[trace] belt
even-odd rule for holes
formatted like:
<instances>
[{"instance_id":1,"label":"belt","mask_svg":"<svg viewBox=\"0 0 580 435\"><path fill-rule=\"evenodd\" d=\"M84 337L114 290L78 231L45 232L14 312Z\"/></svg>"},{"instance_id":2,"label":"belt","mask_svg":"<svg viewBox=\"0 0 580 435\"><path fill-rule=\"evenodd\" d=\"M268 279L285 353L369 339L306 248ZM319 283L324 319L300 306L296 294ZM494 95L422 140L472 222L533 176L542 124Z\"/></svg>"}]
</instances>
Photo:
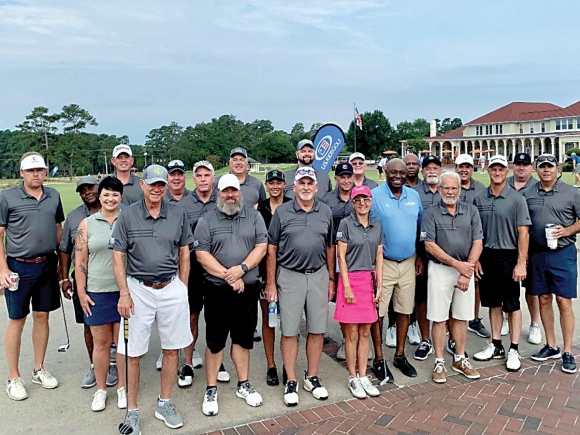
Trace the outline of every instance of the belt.
<instances>
[{"instance_id":1,"label":"belt","mask_svg":"<svg viewBox=\"0 0 580 435\"><path fill-rule=\"evenodd\" d=\"M144 282L139 280L135 280L137 281L142 285L146 287L152 288L157 290L165 288L168 285L175 279L175 275L173 277L166 281L160 282Z\"/></svg>"},{"instance_id":2,"label":"belt","mask_svg":"<svg viewBox=\"0 0 580 435\"><path fill-rule=\"evenodd\" d=\"M295 272L302 273L308 275L313 274L320 270L323 267L319 267L321 268L312 269L294 270Z\"/></svg>"},{"instance_id":3,"label":"belt","mask_svg":"<svg viewBox=\"0 0 580 435\"><path fill-rule=\"evenodd\" d=\"M410 258L412 257L405 258L407 259L397 260L386 257L384 257L385 260L392 261L397 263L401 263L408 260Z\"/></svg>"},{"instance_id":4,"label":"belt","mask_svg":"<svg viewBox=\"0 0 580 435\"><path fill-rule=\"evenodd\" d=\"M20 257L14 258L16 261L28 263L35 263L37 264L45 262L48 258L48 256L41 256L37 257L31 258L26 258Z\"/></svg>"}]
</instances>

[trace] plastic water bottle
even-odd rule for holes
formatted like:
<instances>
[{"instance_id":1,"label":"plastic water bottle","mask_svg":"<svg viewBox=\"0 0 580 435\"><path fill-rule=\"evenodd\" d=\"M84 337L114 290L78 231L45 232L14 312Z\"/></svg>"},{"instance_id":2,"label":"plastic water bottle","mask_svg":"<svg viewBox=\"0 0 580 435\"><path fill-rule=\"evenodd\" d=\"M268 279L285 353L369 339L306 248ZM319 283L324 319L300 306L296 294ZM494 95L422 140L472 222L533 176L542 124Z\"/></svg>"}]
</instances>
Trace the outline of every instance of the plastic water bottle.
<instances>
[{"instance_id":1,"label":"plastic water bottle","mask_svg":"<svg viewBox=\"0 0 580 435\"><path fill-rule=\"evenodd\" d=\"M269 327L274 328L276 327L277 323L277 302L270 302L268 306L268 323Z\"/></svg>"}]
</instances>

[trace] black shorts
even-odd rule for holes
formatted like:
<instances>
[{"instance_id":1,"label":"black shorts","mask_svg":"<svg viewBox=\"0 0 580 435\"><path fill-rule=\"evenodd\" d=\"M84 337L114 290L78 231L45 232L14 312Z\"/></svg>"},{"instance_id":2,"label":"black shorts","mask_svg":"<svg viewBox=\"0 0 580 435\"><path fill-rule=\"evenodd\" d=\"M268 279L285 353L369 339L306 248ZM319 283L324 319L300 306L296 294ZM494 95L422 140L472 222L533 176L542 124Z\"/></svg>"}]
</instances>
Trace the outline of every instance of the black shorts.
<instances>
[{"instance_id":1,"label":"black shorts","mask_svg":"<svg viewBox=\"0 0 580 435\"><path fill-rule=\"evenodd\" d=\"M416 275L415 301L416 305L427 302L427 285L428 279L427 268L426 266L428 261L424 260L425 269L423 275Z\"/></svg>"},{"instance_id":2,"label":"black shorts","mask_svg":"<svg viewBox=\"0 0 580 435\"><path fill-rule=\"evenodd\" d=\"M216 285L209 282L206 286L206 292L204 296L204 316L206 324L206 345L214 355L225 348L228 334L231 338L232 344L236 344L248 350L253 348L254 331L257 325L258 311L258 299L260 291L260 283L257 281L251 284L246 284L243 293L237 293L228 285Z\"/></svg>"},{"instance_id":3,"label":"black shorts","mask_svg":"<svg viewBox=\"0 0 580 435\"><path fill-rule=\"evenodd\" d=\"M30 312L31 305L32 311L41 312L48 312L56 310L60 307L60 289L58 281L57 268L57 256L52 253L44 263L29 263L18 261L12 258L7 258L7 262L8 266L11 271L19 274L19 288L15 291L5 290L5 297L9 318L15 320L25 318Z\"/></svg>"},{"instance_id":4,"label":"black shorts","mask_svg":"<svg viewBox=\"0 0 580 435\"><path fill-rule=\"evenodd\" d=\"M479 281L479 288L481 301L481 305L485 307L492 308L501 307L504 312L509 313L520 310L520 287L519 283L513 280L513 271L517 263L518 255L518 250L512 250L490 249L484 248L480 257L480 261L483 273L482 277Z\"/></svg>"},{"instance_id":5,"label":"black shorts","mask_svg":"<svg viewBox=\"0 0 580 435\"><path fill-rule=\"evenodd\" d=\"M188 282L188 295L190 314L198 314L203 310L205 288L207 287L207 283L204 277L204 271L201 265L196 260L192 259L190 268L190 272Z\"/></svg>"},{"instance_id":6,"label":"black shorts","mask_svg":"<svg viewBox=\"0 0 580 435\"><path fill-rule=\"evenodd\" d=\"M377 166L377 169L380 175L381 174L383 173L383 168L381 166Z\"/></svg>"}]
</instances>

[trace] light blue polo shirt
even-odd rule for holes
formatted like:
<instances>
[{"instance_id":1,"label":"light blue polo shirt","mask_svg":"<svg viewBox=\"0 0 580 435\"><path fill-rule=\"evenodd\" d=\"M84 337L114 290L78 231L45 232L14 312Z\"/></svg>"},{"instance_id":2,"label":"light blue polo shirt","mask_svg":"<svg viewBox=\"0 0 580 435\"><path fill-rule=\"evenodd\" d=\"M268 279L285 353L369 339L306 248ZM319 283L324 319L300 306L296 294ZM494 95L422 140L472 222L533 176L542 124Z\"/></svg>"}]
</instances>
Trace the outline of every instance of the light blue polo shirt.
<instances>
[{"instance_id":1,"label":"light blue polo shirt","mask_svg":"<svg viewBox=\"0 0 580 435\"><path fill-rule=\"evenodd\" d=\"M423 211L420 196L414 189L404 186L399 200L394 196L386 183L372 190L373 199L371 209L371 216L382 224L384 237L383 256L388 259L399 261L409 258L415 254L418 228L420 228Z\"/></svg>"}]
</instances>

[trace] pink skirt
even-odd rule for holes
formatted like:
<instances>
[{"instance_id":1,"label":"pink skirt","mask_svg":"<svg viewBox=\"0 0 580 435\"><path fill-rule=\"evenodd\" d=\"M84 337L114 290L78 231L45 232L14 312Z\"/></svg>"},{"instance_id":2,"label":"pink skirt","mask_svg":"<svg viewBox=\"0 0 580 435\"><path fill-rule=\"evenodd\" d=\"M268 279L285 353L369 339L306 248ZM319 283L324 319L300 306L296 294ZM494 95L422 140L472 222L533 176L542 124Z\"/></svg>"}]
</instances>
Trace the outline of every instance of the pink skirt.
<instances>
[{"instance_id":1,"label":"pink skirt","mask_svg":"<svg viewBox=\"0 0 580 435\"><path fill-rule=\"evenodd\" d=\"M344 294L344 286L341 275L339 274L337 289L336 304L334 316L334 320L341 323L357 324L374 323L379 319L374 301L372 280L370 271L359 271L357 272L348 272L349 281L354 295L355 303L347 303Z\"/></svg>"}]
</instances>

